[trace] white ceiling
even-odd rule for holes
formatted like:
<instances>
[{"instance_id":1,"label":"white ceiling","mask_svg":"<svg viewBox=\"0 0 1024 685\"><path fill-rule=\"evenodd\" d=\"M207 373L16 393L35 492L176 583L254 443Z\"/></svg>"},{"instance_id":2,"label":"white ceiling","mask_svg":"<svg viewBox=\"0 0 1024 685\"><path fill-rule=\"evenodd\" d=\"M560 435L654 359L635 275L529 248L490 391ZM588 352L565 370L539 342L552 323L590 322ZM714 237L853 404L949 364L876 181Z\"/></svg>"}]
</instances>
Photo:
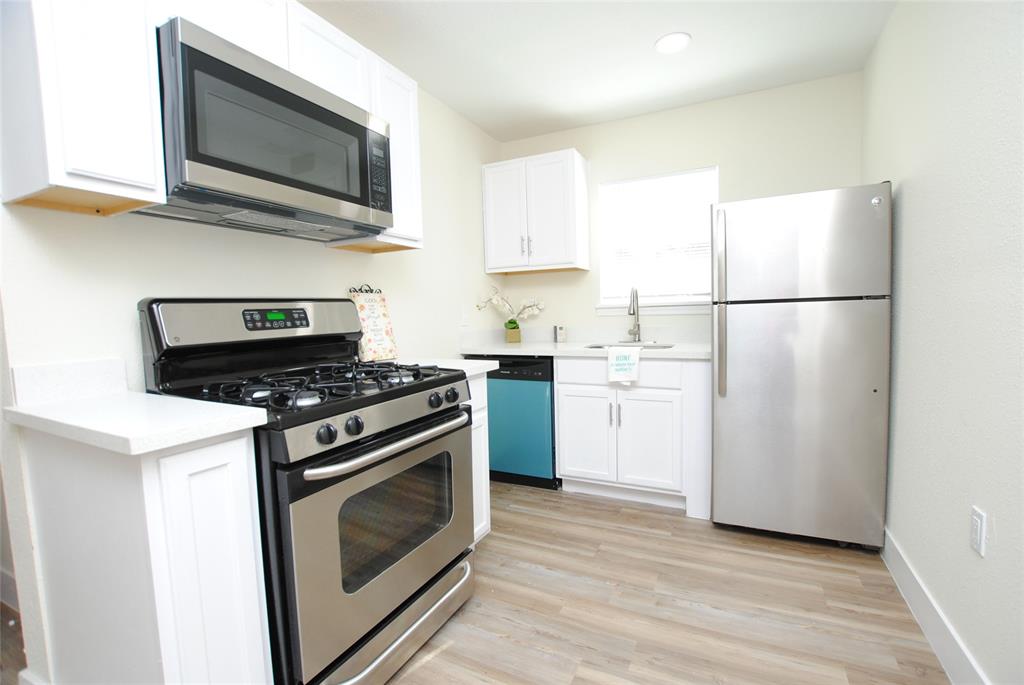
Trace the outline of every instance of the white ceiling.
<instances>
[{"instance_id":1,"label":"white ceiling","mask_svg":"<svg viewBox=\"0 0 1024 685\"><path fill-rule=\"evenodd\" d=\"M579 2L319 1L304 3L417 80L422 87L502 141L616 119L861 69L892 8L893 2ZM672 31L688 31L694 38L687 51L668 57L652 49L657 37Z\"/></svg>"}]
</instances>

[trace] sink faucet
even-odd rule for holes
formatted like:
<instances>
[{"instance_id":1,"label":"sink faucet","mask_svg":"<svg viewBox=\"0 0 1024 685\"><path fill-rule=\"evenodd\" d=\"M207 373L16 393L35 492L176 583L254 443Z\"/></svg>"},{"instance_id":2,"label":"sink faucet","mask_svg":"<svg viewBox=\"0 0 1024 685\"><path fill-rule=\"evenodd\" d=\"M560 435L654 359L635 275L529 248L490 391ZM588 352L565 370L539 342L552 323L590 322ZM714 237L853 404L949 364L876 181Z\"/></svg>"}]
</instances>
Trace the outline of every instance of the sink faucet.
<instances>
[{"instance_id":1,"label":"sink faucet","mask_svg":"<svg viewBox=\"0 0 1024 685\"><path fill-rule=\"evenodd\" d=\"M630 299L627 311L627 314L633 316L633 327L628 330L628 335L630 335L633 342L641 342L641 332L639 320L639 313L638 292L636 288L632 288L630 294Z\"/></svg>"}]
</instances>

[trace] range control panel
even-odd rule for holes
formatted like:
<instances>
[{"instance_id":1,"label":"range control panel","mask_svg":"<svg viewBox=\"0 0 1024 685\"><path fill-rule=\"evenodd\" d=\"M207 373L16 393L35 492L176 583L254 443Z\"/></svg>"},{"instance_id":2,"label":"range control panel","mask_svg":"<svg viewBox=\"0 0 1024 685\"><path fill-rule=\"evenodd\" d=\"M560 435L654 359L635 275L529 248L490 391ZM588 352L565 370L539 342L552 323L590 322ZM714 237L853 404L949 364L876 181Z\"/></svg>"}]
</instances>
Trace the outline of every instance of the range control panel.
<instances>
[{"instance_id":1,"label":"range control panel","mask_svg":"<svg viewBox=\"0 0 1024 685\"><path fill-rule=\"evenodd\" d=\"M305 309L245 309L242 313L245 326L248 330L259 330L289 328L309 328L308 316Z\"/></svg>"}]
</instances>

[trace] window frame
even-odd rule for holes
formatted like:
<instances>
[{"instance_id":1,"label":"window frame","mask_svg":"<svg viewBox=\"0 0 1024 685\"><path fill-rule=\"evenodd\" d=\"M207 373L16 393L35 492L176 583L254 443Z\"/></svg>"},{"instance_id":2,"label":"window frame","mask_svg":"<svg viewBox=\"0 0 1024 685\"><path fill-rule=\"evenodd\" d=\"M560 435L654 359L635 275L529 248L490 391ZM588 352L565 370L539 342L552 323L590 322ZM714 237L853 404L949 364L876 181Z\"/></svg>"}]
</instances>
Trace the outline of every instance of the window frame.
<instances>
[{"instance_id":1,"label":"window frame","mask_svg":"<svg viewBox=\"0 0 1024 685\"><path fill-rule=\"evenodd\" d=\"M659 315L698 315L710 313L711 293L710 294L711 276L709 270L708 281L708 293L673 297L665 296L645 297L643 293L639 293L639 301L646 314ZM625 315L628 305L628 296L613 300L604 300L602 296L601 275L605 266L604 257L605 243L604 226L599 217L598 224L601 231L600 240L601 250L597 256L599 264L598 279L598 295L594 313L600 316L612 316ZM716 199L711 205L717 204L721 202L720 168L717 164L709 166L638 177L605 181L598 184L599 204L601 186L648 181L697 173L714 171L716 186ZM709 208L709 231L712 228Z\"/></svg>"}]
</instances>

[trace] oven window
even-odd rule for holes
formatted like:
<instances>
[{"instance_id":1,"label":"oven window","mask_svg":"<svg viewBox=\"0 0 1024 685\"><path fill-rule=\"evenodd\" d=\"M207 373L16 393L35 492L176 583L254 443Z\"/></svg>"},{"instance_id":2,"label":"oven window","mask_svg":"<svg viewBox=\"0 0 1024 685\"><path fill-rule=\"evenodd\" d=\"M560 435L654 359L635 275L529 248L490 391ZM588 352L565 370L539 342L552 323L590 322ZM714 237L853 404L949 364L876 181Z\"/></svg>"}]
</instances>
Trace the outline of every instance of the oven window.
<instances>
[{"instance_id":1,"label":"oven window","mask_svg":"<svg viewBox=\"0 0 1024 685\"><path fill-rule=\"evenodd\" d=\"M360 492L346 500L339 511L338 520L343 590L350 594L354 593L446 526L452 520L452 458L450 453L443 452Z\"/></svg>"},{"instance_id":2,"label":"oven window","mask_svg":"<svg viewBox=\"0 0 1024 685\"><path fill-rule=\"evenodd\" d=\"M354 122L201 52L185 46L183 63L187 82L185 96L188 122L186 139L188 159L227 170L365 205L369 200L366 128Z\"/></svg>"}]
</instances>

